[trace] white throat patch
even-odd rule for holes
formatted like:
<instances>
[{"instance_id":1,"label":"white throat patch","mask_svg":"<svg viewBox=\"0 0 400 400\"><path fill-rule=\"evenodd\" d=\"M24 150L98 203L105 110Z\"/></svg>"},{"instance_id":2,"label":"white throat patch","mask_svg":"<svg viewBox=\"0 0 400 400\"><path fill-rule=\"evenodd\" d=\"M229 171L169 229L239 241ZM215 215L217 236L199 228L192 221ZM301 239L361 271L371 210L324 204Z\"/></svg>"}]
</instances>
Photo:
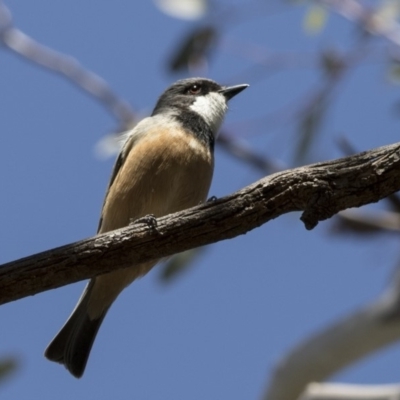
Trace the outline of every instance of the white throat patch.
<instances>
[{"instance_id":1,"label":"white throat patch","mask_svg":"<svg viewBox=\"0 0 400 400\"><path fill-rule=\"evenodd\" d=\"M200 96L196 98L195 102L190 106L190 109L202 116L213 132L215 137L217 136L220 127L224 118L226 112L228 108L225 97L221 93L212 92L204 96Z\"/></svg>"}]
</instances>

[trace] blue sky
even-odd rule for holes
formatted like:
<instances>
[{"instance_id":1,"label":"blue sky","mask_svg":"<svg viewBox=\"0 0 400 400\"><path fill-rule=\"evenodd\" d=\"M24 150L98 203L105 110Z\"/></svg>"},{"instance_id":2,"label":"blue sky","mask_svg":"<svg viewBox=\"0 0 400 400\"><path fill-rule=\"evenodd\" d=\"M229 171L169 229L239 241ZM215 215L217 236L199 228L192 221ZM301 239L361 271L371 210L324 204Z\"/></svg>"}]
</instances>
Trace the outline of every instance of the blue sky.
<instances>
[{"instance_id":1,"label":"blue sky","mask_svg":"<svg viewBox=\"0 0 400 400\"><path fill-rule=\"evenodd\" d=\"M312 231L306 231L296 212L271 222L243 236L209 246L188 272L167 285L160 283L160 269L155 269L148 275L128 288L119 298L107 316L94 345L85 374L81 380L73 379L63 367L47 361L43 356L44 349L71 312L84 286L82 282L0 306L0 357L16 356L20 368L0 389L4 399L179 399L259 398L274 366L289 349L306 337L376 298L386 287L399 256L397 238L389 235L375 239L332 236L331 221L322 222ZM100 161L93 152L97 142L116 127L115 121L99 103L60 77L1 50L0 98L1 133L0 146L0 179L2 190L0 213L1 264L13 260L91 236L95 233L104 194L114 160ZM206 76L223 83L249 83L251 87L232 101L225 127L235 137L245 140L255 150L290 167L297 132L283 112L281 124L249 123L257 118L287 109L289 118L290 104L297 104L323 80L315 61L322 48L349 49L355 37L354 26L339 17L331 17L325 30L318 35L307 36L301 24L307 8L282 6L282 11L254 18L224 29L219 49L211 60ZM164 66L176 43L194 24L162 14L151 2L116 1L112 2L54 2L47 0L23 2L9 0L7 4L13 14L15 25L43 44L73 57L105 79L115 91L137 111L145 114L150 112L159 94L172 82L187 75L170 74ZM358 149L363 150L398 141L400 119L392 107L398 99L398 88L387 80L383 41L375 40L376 56L351 72L339 86L320 135L311 150L307 162L329 159L341 156L335 140L344 134ZM333 380L356 383L391 383L399 380L400 346L395 345L341 372ZM219 197L230 193L260 178L260 173L217 148L215 174L210 194ZM262 48L270 54L294 55L306 63L261 75L243 73L253 63L247 56Z\"/></svg>"}]
</instances>

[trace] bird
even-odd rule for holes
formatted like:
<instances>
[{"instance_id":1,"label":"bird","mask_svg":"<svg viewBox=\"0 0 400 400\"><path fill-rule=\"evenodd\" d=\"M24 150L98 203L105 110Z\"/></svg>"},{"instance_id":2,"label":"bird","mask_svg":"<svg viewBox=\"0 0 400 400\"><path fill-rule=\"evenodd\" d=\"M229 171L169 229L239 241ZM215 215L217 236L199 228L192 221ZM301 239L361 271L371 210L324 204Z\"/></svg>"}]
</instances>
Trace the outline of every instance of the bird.
<instances>
[{"instance_id":1,"label":"bird","mask_svg":"<svg viewBox=\"0 0 400 400\"><path fill-rule=\"evenodd\" d=\"M116 160L105 197L98 227L98 234L104 233L127 226L134 221L150 215L155 218L186 209L206 201L212 178L214 166L214 145L221 125L228 108L228 101L248 87L248 83L231 86L223 86L210 79L204 78L187 78L175 82L161 94L151 115L141 121L125 135L124 143ZM45 350L45 357L52 361L63 364L74 377L79 378L83 375L97 333L109 309L120 293L131 283L151 270L159 260L156 260L103 274L91 279L86 286L77 304L64 325Z\"/></svg>"}]
</instances>

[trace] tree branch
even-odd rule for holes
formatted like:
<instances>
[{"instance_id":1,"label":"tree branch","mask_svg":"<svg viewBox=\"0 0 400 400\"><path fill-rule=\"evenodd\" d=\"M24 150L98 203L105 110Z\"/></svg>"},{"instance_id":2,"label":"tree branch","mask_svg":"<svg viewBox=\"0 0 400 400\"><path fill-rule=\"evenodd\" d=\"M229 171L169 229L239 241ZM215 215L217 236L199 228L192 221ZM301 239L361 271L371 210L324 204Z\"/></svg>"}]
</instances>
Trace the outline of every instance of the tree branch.
<instances>
[{"instance_id":1,"label":"tree branch","mask_svg":"<svg viewBox=\"0 0 400 400\"><path fill-rule=\"evenodd\" d=\"M299 400L400 400L400 385L396 384L360 385L346 384L326 383L322 384L318 383L309 384L305 393L301 396Z\"/></svg>"},{"instance_id":2,"label":"tree branch","mask_svg":"<svg viewBox=\"0 0 400 400\"><path fill-rule=\"evenodd\" d=\"M11 12L0 0L0 44L11 51L29 61L42 67L59 74L103 104L108 111L117 119L120 125L119 130L123 130L133 126L136 120L135 114L128 103L115 94L106 81L99 76L85 68L75 59L70 56L63 54L41 44L20 30L14 27Z\"/></svg>"},{"instance_id":3,"label":"tree branch","mask_svg":"<svg viewBox=\"0 0 400 400\"><path fill-rule=\"evenodd\" d=\"M134 224L122 229L47 251L0 266L0 305L5 303L95 276L119 268L125 268L145 261L154 260L193 248L232 238L245 233L283 214L294 211L303 211L301 218L308 230L314 228L319 221L329 218L341 210L376 202L400 189L400 143L398 143L344 158L280 172L269 176L231 195L184 211L159 218L157 227L151 228L144 224Z\"/></svg>"},{"instance_id":4,"label":"tree branch","mask_svg":"<svg viewBox=\"0 0 400 400\"><path fill-rule=\"evenodd\" d=\"M301 395L311 382L321 382L346 366L400 339L400 274L398 270L396 274L391 280L389 288L385 290L381 296L370 304L357 310L299 343L281 360L272 375L270 383L263 397L266 400L274 399L287 400L293 399L310 400L314 397L321 399L325 398L334 399L339 397L331 392L331 396L325 395L313 396L306 391ZM354 397L347 393L346 400ZM376 392L376 398L383 397L383 391L379 397ZM357 398L369 398L361 395Z\"/></svg>"}]
</instances>

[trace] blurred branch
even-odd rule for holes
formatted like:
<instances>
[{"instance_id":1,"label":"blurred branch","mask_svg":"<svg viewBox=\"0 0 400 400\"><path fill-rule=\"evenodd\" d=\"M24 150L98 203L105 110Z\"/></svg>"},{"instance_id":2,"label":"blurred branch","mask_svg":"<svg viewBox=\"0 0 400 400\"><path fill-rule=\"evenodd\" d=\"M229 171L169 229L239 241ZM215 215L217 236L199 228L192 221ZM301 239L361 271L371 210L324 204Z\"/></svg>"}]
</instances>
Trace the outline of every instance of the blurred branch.
<instances>
[{"instance_id":1,"label":"blurred branch","mask_svg":"<svg viewBox=\"0 0 400 400\"><path fill-rule=\"evenodd\" d=\"M373 385L360 385L346 384L324 383L323 384L317 383L310 383L305 391L299 400L400 400L400 385L389 384Z\"/></svg>"},{"instance_id":2,"label":"blurred branch","mask_svg":"<svg viewBox=\"0 0 400 400\"><path fill-rule=\"evenodd\" d=\"M398 270L396 277L392 280L391 285L375 302L359 310L322 331L310 337L304 342L295 347L280 363L272 376L271 383L264 396L265 400L277 399L282 400L290 400L297 399L310 382L321 381L327 378L344 367L369 354L400 339L400 274ZM312 398L325 398L305 395L301 399ZM347 400L353 396L345 396ZM328 397L332 399L336 397Z\"/></svg>"},{"instance_id":3,"label":"blurred branch","mask_svg":"<svg viewBox=\"0 0 400 400\"><path fill-rule=\"evenodd\" d=\"M246 146L245 142L236 140L230 136L226 132L222 132L218 137L218 144L230 154L235 157L241 161L246 163L251 166L260 171L267 174L278 171L284 169L276 163L270 160L266 157L259 154L255 152L248 146Z\"/></svg>"},{"instance_id":4,"label":"blurred branch","mask_svg":"<svg viewBox=\"0 0 400 400\"><path fill-rule=\"evenodd\" d=\"M359 234L368 234L388 232L400 233L400 214L396 212L386 211L379 211L369 212L358 210L346 210L339 213L337 217L339 217L338 222L338 226L335 227L335 231L342 233L348 231Z\"/></svg>"},{"instance_id":5,"label":"blurred branch","mask_svg":"<svg viewBox=\"0 0 400 400\"><path fill-rule=\"evenodd\" d=\"M212 26L204 26L198 27L184 38L182 42L175 50L169 62L168 61L169 69L173 72L177 72L181 70L186 70L190 65L195 66L204 63L205 59L210 56L211 53L217 42L218 34L217 30Z\"/></svg>"},{"instance_id":6,"label":"blurred branch","mask_svg":"<svg viewBox=\"0 0 400 400\"><path fill-rule=\"evenodd\" d=\"M396 46L400 46L400 24L395 20L394 15L383 18L380 12L379 12L383 2L377 2L377 7L375 11L369 7L368 3L362 4L362 2L355 0L319 0L320 3L326 6L334 12L364 28L369 33L383 37Z\"/></svg>"},{"instance_id":7,"label":"blurred branch","mask_svg":"<svg viewBox=\"0 0 400 400\"><path fill-rule=\"evenodd\" d=\"M107 110L111 112L118 121L120 125L120 129L126 129L133 125L135 118L134 114L128 103L119 98L102 78L90 71L84 68L76 59L53 50L40 44L18 29L13 26L12 17L10 12L0 0L0 43L11 51L29 61L51 71L59 74L78 87L92 96L104 105Z\"/></svg>"},{"instance_id":8,"label":"blurred branch","mask_svg":"<svg viewBox=\"0 0 400 400\"><path fill-rule=\"evenodd\" d=\"M400 143L398 143L337 160L329 161L273 174L235 193L217 200L208 202L193 208L159 218L157 228L151 228L144 224L133 224L124 228L8 263L0 267L0 304L15 300L114 270L117 264L122 269L148 261L160 259L193 248L238 236L286 213L294 211L303 211L301 218L307 229L312 229L321 221L331 217L339 211L352 207L358 207L381 199L400 189Z\"/></svg>"},{"instance_id":9,"label":"blurred branch","mask_svg":"<svg viewBox=\"0 0 400 400\"><path fill-rule=\"evenodd\" d=\"M301 107L298 113L299 137L297 147L295 150L295 164L303 164L307 159L307 154L313 142L315 141L316 135L320 133L322 124L325 119L334 95L337 90L338 86L354 67L358 65L365 56L368 51L363 40L362 45L358 44L356 47L344 54L333 49L329 49L321 52L320 61L321 70L323 73L324 79L322 84L316 91L302 102L306 105Z\"/></svg>"}]
</instances>

